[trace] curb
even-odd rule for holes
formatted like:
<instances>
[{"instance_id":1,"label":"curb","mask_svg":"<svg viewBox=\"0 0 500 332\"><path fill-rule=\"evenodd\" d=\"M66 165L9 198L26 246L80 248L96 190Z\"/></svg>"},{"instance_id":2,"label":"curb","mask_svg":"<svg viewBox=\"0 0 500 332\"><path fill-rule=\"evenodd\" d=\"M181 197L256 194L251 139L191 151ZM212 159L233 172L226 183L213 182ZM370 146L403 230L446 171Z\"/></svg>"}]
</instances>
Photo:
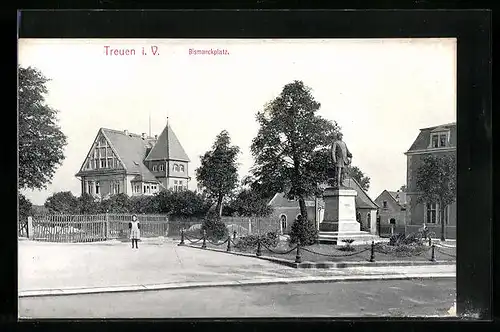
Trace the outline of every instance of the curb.
<instances>
[{"instance_id":1,"label":"curb","mask_svg":"<svg viewBox=\"0 0 500 332\"><path fill-rule=\"evenodd\" d=\"M231 252L224 250L212 248L204 248L193 246L188 244L180 245L181 246L188 247L197 249L217 252L239 256L243 256L260 259L294 268L315 269L345 268L358 267L372 267L391 266L395 267L412 266L425 266L448 265L455 265L457 261L437 261L433 262L429 261L386 261L364 262L305 262L297 263L289 260L268 256L256 256L255 254L238 252L231 251Z\"/></svg>"},{"instance_id":2,"label":"curb","mask_svg":"<svg viewBox=\"0 0 500 332\"><path fill-rule=\"evenodd\" d=\"M274 278L272 279L250 280L238 281L214 282L186 283L177 283L142 285L121 286L86 288L54 289L23 291L18 292L18 298L28 298L50 296L62 296L92 294L112 293L141 292L159 290L171 290L201 288L226 287L260 285L290 284L301 283L334 282L349 282L375 280L400 280L423 279L454 278L456 277L455 273L445 273L437 273L433 274L425 273L396 274L386 275L339 276L323 277Z\"/></svg>"}]
</instances>

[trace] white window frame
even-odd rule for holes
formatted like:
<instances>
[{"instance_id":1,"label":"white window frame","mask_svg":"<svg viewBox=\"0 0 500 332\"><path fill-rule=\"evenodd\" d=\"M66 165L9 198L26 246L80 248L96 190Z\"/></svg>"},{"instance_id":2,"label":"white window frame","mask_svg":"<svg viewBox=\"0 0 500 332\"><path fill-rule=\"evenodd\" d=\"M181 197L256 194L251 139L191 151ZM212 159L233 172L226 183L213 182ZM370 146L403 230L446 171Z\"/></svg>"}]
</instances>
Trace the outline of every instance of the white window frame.
<instances>
[{"instance_id":1,"label":"white window frame","mask_svg":"<svg viewBox=\"0 0 500 332\"><path fill-rule=\"evenodd\" d=\"M153 172L156 172L157 170L157 165L153 165L152 168Z\"/></svg>"},{"instance_id":2,"label":"white window frame","mask_svg":"<svg viewBox=\"0 0 500 332\"><path fill-rule=\"evenodd\" d=\"M432 132L430 136L430 141L429 148L435 149L440 148L444 148L449 147L449 140L450 138L449 131L441 131L437 132ZM443 146L441 146L441 138L444 134L445 138L445 145ZM437 146L434 146L433 141L435 136L436 138L437 136Z\"/></svg>"},{"instance_id":3,"label":"white window frame","mask_svg":"<svg viewBox=\"0 0 500 332\"><path fill-rule=\"evenodd\" d=\"M96 195L100 195L101 194L100 191L101 187L99 181L96 181L95 184L95 193Z\"/></svg>"},{"instance_id":4,"label":"white window frame","mask_svg":"<svg viewBox=\"0 0 500 332\"><path fill-rule=\"evenodd\" d=\"M165 165L161 164L159 166L159 171L164 171L164 166Z\"/></svg>"}]
</instances>

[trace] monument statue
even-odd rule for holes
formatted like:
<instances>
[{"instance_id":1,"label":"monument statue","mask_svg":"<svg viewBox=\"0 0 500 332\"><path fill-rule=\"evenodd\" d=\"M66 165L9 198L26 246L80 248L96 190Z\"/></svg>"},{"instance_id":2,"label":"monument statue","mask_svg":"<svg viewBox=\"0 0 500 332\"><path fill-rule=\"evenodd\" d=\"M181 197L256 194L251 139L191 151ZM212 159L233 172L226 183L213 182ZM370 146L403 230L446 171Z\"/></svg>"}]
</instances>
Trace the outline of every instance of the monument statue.
<instances>
[{"instance_id":1,"label":"monument statue","mask_svg":"<svg viewBox=\"0 0 500 332\"><path fill-rule=\"evenodd\" d=\"M338 140L333 143L331 147L331 151L333 163L335 167L335 184L337 188L341 188L345 175L345 169L351 162L352 155L349 151L345 142L341 140Z\"/></svg>"}]
</instances>

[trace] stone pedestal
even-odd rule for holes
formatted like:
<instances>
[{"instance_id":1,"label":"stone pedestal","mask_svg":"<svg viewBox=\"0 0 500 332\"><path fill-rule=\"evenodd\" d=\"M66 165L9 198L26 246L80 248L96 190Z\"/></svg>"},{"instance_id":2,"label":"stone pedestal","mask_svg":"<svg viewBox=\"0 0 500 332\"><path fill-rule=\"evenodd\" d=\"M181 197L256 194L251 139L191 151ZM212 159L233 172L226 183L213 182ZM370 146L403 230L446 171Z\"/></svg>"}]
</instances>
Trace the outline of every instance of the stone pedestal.
<instances>
[{"instance_id":1,"label":"stone pedestal","mask_svg":"<svg viewBox=\"0 0 500 332\"><path fill-rule=\"evenodd\" d=\"M353 189L344 187L340 188L332 188L330 187L325 189L323 196L325 204L325 209L323 221L319 225L320 232L334 232L343 233L360 232L360 224L356 220L356 214L355 197L357 196L357 192Z\"/></svg>"}]
</instances>

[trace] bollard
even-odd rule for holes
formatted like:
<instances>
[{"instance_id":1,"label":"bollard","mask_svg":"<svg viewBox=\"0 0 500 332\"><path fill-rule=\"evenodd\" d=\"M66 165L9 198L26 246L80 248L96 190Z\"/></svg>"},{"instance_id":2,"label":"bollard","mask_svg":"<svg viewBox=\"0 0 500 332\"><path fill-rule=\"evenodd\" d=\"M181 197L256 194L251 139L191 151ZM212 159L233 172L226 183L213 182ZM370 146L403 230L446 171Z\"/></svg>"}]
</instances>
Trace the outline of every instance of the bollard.
<instances>
[{"instance_id":1,"label":"bollard","mask_svg":"<svg viewBox=\"0 0 500 332\"><path fill-rule=\"evenodd\" d=\"M431 261L434 262L436 261L435 256L435 245L433 244L431 248L432 248L431 253Z\"/></svg>"},{"instance_id":2,"label":"bollard","mask_svg":"<svg viewBox=\"0 0 500 332\"><path fill-rule=\"evenodd\" d=\"M429 237L428 242L430 247L431 245L432 247L432 240L430 236Z\"/></svg>"},{"instance_id":3,"label":"bollard","mask_svg":"<svg viewBox=\"0 0 500 332\"><path fill-rule=\"evenodd\" d=\"M177 245L180 246L181 246L185 244L184 241L184 229L181 229L181 242Z\"/></svg>"},{"instance_id":4,"label":"bollard","mask_svg":"<svg viewBox=\"0 0 500 332\"><path fill-rule=\"evenodd\" d=\"M202 246L201 248L205 249L206 247L206 230L203 230L203 241Z\"/></svg>"},{"instance_id":5,"label":"bollard","mask_svg":"<svg viewBox=\"0 0 500 332\"><path fill-rule=\"evenodd\" d=\"M235 229L233 232L233 240L237 239L236 238L236 235L237 233Z\"/></svg>"},{"instance_id":6,"label":"bollard","mask_svg":"<svg viewBox=\"0 0 500 332\"><path fill-rule=\"evenodd\" d=\"M370 260L368 261L373 262L375 262L375 253L374 249L375 245L374 241L372 241L371 248Z\"/></svg>"},{"instance_id":7,"label":"bollard","mask_svg":"<svg viewBox=\"0 0 500 332\"><path fill-rule=\"evenodd\" d=\"M297 250L296 254L295 263L301 263L300 245L300 240L298 240L297 245Z\"/></svg>"},{"instance_id":8,"label":"bollard","mask_svg":"<svg viewBox=\"0 0 500 332\"><path fill-rule=\"evenodd\" d=\"M258 242L257 250L256 255L257 256L259 256L257 257L261 256L261 242L259 237Z\"/></svg>"},{"instance_id":9,"label":"bollard","mask_svg":"<svg viewBox=\"0 0 500 332\"><path fill-rule=\"evenodd\" d=\"M232 237L228 236L228 241L227 239L228 243L227 246L227 250L225 251L230 252L231 250L231 238Z\"/></svg>"}]
</instances>

